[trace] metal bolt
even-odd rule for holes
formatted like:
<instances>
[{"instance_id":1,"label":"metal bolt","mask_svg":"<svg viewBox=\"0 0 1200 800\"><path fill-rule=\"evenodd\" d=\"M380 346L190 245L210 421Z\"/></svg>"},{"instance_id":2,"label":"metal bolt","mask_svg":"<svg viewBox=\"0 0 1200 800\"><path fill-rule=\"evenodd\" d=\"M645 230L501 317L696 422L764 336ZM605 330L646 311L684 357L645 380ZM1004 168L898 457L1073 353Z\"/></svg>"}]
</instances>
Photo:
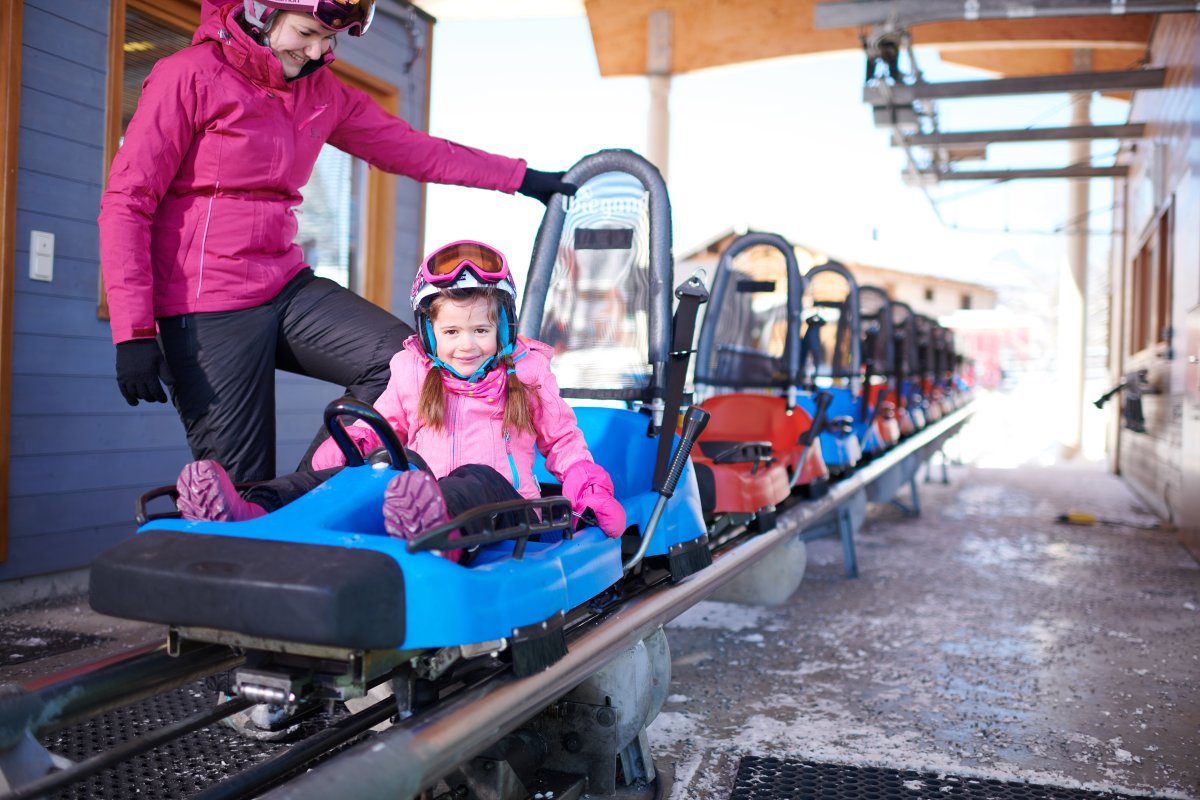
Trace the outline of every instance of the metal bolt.
<instances>
[{"instance_id":1,"label":"metal bolt","mask_svg":"<svg viewBox=\"0 0 1200 800\"><path fill-rule=\"evenodd\" d=\"M582 741L578 733L574 732L569 732L563 736L562 741L563 749L572 754L582 751Z\"/></svg>"},{"instance_id":2,"label":"metal bolt","mask_svg":"<svg viewBox=\"0 0 1200 800\"><path fill-rule=\"evenodd\" d=\"M597 711L595 716L597 723L604 727L611 727L615 722L615 713L612 708L606 707L600 707Z\"/></svg>"}]
</instances>

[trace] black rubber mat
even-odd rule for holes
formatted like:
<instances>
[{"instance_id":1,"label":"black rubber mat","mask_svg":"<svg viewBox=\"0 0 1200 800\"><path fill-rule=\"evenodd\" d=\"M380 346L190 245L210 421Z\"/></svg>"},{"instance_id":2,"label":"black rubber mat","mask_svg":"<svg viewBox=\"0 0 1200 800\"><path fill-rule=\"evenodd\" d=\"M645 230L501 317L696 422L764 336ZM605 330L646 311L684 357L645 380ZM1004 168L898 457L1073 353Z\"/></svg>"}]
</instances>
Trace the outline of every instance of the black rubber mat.
<instances>
[{"instance_id":1,"label":"black rubber mat","mask_svg":"<svg viewBox=\"0 0 1200 800\"><path fill-rule=\"evenodd\" d=\"M175 800L188 797L222 780L267 759L289 746L285 743L251 741L222 725L213 725L110 768L50 796L58 800L133 799ZM103 752L115 745L138 737L163 725L211 708L216 696L201 681L177 690L110 713L44 738L41 743L50 751L76 762ZM331 721L331 715L321 714L302 723L300 735L310 735Z\"/></svg>"},{"instance_id":2,"label":"black rubber mat","mask_svg":"<svg viewBox=\"0 0 1200 800\"><path fill-rule=\"evenodd\" d=\"M747 756L741 759L731 800L1092 800L1135 800L1127 795L969 777L959 777L873 767L829 764L769 757Z\"/></svg>"},{"instance_id":3,"label":"black rubber mat","mask_svg":"<svg viewBox=\"0 0 1200 800\"><path fill-rule=\"evenodd\" d=\"M0 657L5 665L13 665L35 660L60 653L92 647L110 641L112 637L105 637L53 629L12 624L0 623Z\"/></svg>"}]
</instances>

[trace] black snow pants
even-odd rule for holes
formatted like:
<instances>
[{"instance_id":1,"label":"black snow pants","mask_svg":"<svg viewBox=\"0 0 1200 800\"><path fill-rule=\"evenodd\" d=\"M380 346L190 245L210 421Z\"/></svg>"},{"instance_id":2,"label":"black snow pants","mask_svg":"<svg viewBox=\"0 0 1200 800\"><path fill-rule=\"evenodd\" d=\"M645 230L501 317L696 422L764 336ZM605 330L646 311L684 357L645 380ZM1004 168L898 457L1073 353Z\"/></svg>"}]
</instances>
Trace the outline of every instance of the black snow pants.
<instances>
[{"instance_id":1,"label":"black snow pants","mask_svg":"<svg viewBox=\"0 0 1200 800\"><path fill-rule=\"evenodd\" d=\"M235 482L268 480L276 476L276 422L275 369L283 370L337 384L359 400L371 403L381 395L390 376L389 361L412 331L409 325L347 289L306 269L293 278L274 299L262 305L237 311L195 313L159 319L159 338L171 376L167 386L183 423L194 460L211 459L221 464ZM309 470L312 454L328 433L321 427L297 469Z\"/></svg>"},{"instance_id":2,"label":"black snow pants","mask_svg":"<svg viewBox=\"0 0 1200 800\"><path fill-rule=\"evenodd\" d=\"M437 481L446 503L448 515L452 518L481 505L521 499L520 495L509 481L493 468L487 465L467 464L457 468ZM314 472L296 472L250 487L241 493L245 499L273 511L295 500L339 472L344 467L335 467ZM505 519L510 515L504 514L499 521L502 526L519 523L519 517Z\"/></svg>"}]
</instances>

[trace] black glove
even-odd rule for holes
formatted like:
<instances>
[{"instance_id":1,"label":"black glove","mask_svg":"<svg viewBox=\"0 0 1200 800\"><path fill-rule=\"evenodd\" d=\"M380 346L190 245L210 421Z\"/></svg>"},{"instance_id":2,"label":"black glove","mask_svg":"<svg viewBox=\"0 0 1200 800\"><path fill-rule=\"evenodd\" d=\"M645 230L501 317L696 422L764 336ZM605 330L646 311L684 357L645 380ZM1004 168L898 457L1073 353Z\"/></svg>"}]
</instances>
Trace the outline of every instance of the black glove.
<instances>
[{"instance_id":1,"label":"black glove","mask_svg":"<svg viewBox=\"0 0 1200 800\"><path fill-rule=\"evenodd\" d=\"M527 168L521 184L517 191L522 194L538 200L544 204L548 204L552 195L556 193L571 196L575 194L578 188L575 184L569 183L563 181L564 172L544 172Z\"/></svg>"},{"instance_id":2,"label":"black glove","mask_svg":"<svg viewBox=\"0 0 1200 800\"><path fill-rule=\"evenodd\" d=\"M119 389L130 406L137 406L139 399L149 402L167 402L167 397L160 380L160 373L163 367L163 358L156 339L136 339L118 343L116 347L116 370Z\"/></svg>"}]
</instances>

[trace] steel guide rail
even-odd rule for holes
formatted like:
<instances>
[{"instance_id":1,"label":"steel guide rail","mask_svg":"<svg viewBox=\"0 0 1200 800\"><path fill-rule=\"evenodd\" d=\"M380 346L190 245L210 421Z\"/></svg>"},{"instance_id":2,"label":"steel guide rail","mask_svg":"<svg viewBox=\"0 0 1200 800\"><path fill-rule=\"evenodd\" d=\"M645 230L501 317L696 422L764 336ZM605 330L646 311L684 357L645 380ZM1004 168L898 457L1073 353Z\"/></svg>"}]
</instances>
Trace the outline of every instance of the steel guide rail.
<instances>
[{"instance_id":1,"label":"steel guide rail","mask_svg":"<svg viewBox=\"0 0 1200 800\"><path fill-rule=\"evenodd\" d=\"M779 511L774 530L754 536L714 558L713 564L676 585L664 584L628 601L601 622L572 639L567 655L543 672L517 680L510 672L454 697L427 712L399 722L380 735L350 749L321 766L262 796L271 800L325 800L330 797L412 797L507 734L604 666L609 660L705 598L812 525L823 520L858 493L889 477L889 473L913 470L962 428L974 411L966 405L920 431L834 485L823 498L796 503Z\"/></svg>"}]
</instances>

